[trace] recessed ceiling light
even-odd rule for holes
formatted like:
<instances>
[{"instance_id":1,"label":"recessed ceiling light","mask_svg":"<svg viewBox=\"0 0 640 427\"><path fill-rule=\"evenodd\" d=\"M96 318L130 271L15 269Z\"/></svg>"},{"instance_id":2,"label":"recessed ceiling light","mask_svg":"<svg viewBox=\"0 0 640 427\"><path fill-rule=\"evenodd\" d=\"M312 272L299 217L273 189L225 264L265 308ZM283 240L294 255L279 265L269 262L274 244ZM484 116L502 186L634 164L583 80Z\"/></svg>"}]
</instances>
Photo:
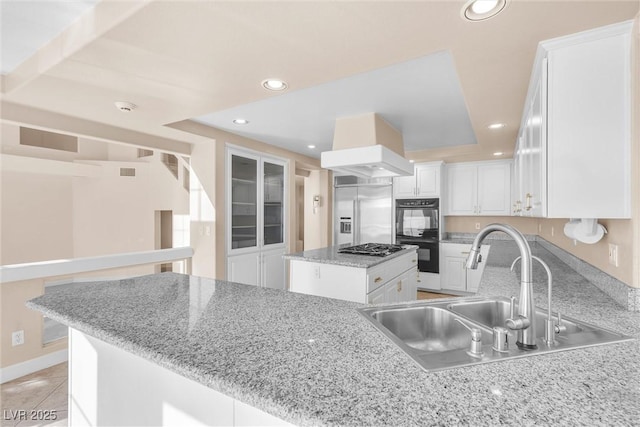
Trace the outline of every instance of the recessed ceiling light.
<instances>
[{"instance_id":1,"label":"recessed ceiling light","mask_svg":"<svg viewBox=\"0 0 640 427\"><path fill-rule=\"evenodd\" d=\"M507 4L507 0L469 0L463 7L461 11L461 16L465 19L471 21L480 21L488 19L496 15L504 9Z\"/></svg>"},{"instance_id":2,"label":"recessed ceiling light","mask_svg":"<svg viewBox=\"0 0 640 427\"><path fill-rule=\"evenodd\" d=\"M489 129L501 129L505 127L506 125L503 123L495 123L488 126Z\"/></svg>"},{"instance_id":3,"label":"recessed ceiling light","mask_svg":"<svg viewBox=\"0 0 640 427\"><path fill-rule=\"evenodd\" d=\"M240 118L236 118L238 119L234 119L233 122L234 124L243 125L248 124L249 122L248 120Z\"/></svg>"},{"instance_id":4,"label":"recessed ceiling light","mask_svg":"<svg viewBox=\"0 0 640 427\"><path fill-rule=\"evenodd\" d=\"M317 147L314 145L308 145L307 147L310 149L314 149Z\"/></svg>"},{"instance_id":5,"label":"recessed ceiling light","mask_svg":"<svg viewBox=\"0 0 640 427\"><path fill-rule=\"evenodd\" d=\"M288 87L287 83L279 79L267 79L262 82L262 86L266 89L273 91L280 91L284 90Z\"/></svg>"},{"instance_id":6,"label":"recessed ceiling light","mask_svg":"<svg viewBox=\"0 0 640 427\"><path fill-rule=\"evenodd\" d=\"M493 155L496 156L501 156L505 153L501 152L494 152Z\"/></svg>"},{"instance_id":7,"label":"recessed ceiling light","mask_svg":"<svg viewBox=\"0 0 640 427\"><path fill-rule=\"evenodd\" d=\"M416 160L411 160L413 159L409 160L410 163L414 163L415 161Z\"/></svg>"}]
</instances>

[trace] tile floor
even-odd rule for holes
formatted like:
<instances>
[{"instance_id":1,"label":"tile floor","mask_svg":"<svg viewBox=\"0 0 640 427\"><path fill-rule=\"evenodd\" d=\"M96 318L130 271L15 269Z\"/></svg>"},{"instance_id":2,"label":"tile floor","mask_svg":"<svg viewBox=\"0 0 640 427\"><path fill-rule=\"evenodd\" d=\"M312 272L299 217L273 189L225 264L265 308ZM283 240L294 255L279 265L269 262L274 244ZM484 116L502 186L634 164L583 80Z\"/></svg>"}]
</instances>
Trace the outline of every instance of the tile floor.
<instances>
[{"instance_id":1,"label":"tile floor","mask_svg":"<svg viewBox=\"0 0 640 427\"><path fill-rule=\"evenodd\" d=\"M419 300L430 299L447 298L454 297L454 295L444 294L425 291L418 290L420 291L416 292L418 293L417 298Z\"/></svg>"},{"instance_id":2,"label":"tile floor","mask_svg":"<svg viewBox=\"0 0 640 427\"><path fill-rule=\"evenodd\" d=\"M18 426L22 427L31 426L68 426L68 380L67 362L65 362L0 385L0 406L2 418L2 426ZM47 414L53 416L54 412L56 420L40 420L31 418Z\"/></svg>"}]
</instances>

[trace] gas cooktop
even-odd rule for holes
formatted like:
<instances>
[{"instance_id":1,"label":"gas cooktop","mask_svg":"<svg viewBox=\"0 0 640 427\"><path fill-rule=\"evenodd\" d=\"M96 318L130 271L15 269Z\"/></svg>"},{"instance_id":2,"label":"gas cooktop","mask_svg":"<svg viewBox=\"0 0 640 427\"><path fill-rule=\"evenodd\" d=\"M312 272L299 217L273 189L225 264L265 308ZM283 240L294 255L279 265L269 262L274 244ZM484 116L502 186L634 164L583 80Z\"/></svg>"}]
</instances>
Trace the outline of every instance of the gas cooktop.
<instances>
[{"instance_id":1,"label":"gas cooktop","mask_svg":"<svg viewBox=\"0 0 640 427\"><path fill-rule=\"evenodd\" d=\"M342 248L338 250L338 253L342 253L362 255L375 256L387 256L404 249L403 245L390 244L372 243L367 243L358 245Z\"/></svg>"}]
</instances>

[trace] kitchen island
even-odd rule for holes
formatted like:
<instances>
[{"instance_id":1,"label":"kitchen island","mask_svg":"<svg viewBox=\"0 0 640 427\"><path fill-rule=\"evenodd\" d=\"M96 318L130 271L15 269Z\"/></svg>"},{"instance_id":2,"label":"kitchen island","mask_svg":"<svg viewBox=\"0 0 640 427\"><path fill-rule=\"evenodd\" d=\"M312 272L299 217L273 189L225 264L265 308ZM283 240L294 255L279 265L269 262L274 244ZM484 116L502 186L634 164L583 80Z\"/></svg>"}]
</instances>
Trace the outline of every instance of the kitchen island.
<instances>
[{"instance_id":1,"label":"kitchen island","mask_svg":"<svg viewBox=\"0 0 640 427\"><path fill-rule=\"evenodd\" d=\"M298 425L576 425L637 425L640 415L638 340L437 372L425 372L354 310L361 304L295 293L168 273L126 280L98 283L77 291L48 294L31 301L29 305L96 342L104 344L235 400L239 407L254 408L278 420ZM546 260L555 276L554 307L564 314L632 336L640 337L640 313L627 311L543 249L531 247L536 255ZM513 257L513 242L493 242L479 293L509 296L518 292L517 277L507 268L512 260L500 258L501 253ZM534 266L534 295L537 306L545 306L546 280ZM71 378L78 375L93 377L94 371L83 371L72 357L70 364ZM175 412L193 413L186 403L171 401ZM155 423L166 422L164 406L158 405ZM139 388L144 388L133 371L127 381ZM109 366L110 361L97 353L95 363ZM211 402L207 412L215 413L216 402ZM97 388L107 378L97 375ZM150 383L147 388L159 389L162 384ZM109 390L103 390L102 398L107 398ZM237 416L232 424L243 424ZM126 405L136 408L135 399ZM125 418L122 423L133 424Z\"/></svg>"},{"instance_id":2,"label":"kitchen island","mask_svg":"<svg viewBox=\"0 0 640 427\"><path fill-rule=\"evenodd\" d=\"M349 244L334 246L285 255L284 259L289 260L290 270L290 291L368 304L391 303L416 300L417 288L417 245L392 245L401 250L384 256L378 256L359 254L341 253Z\"/></svg>"}]
</instances>

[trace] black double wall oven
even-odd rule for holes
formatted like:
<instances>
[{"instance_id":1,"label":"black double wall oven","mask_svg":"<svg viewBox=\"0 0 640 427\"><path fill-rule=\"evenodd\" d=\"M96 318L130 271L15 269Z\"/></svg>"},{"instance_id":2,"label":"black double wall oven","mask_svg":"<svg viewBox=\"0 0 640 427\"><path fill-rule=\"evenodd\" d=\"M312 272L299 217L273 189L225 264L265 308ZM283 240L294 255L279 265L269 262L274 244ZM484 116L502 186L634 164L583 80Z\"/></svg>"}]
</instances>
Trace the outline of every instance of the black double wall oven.
<instances>
[{"instance_id":1,"label":"black double wall oven","mask_svg":"<svg viewBox=\"0 0 640 427\"><path fill-rule=\"evenodd\" d=\"M430 199L396 199L396 244L410 244L418 246L418 271L422 272L439 273L439 251L438 247L439 243L439 199L434 198Z\"/></svg>"}]
</instances>

